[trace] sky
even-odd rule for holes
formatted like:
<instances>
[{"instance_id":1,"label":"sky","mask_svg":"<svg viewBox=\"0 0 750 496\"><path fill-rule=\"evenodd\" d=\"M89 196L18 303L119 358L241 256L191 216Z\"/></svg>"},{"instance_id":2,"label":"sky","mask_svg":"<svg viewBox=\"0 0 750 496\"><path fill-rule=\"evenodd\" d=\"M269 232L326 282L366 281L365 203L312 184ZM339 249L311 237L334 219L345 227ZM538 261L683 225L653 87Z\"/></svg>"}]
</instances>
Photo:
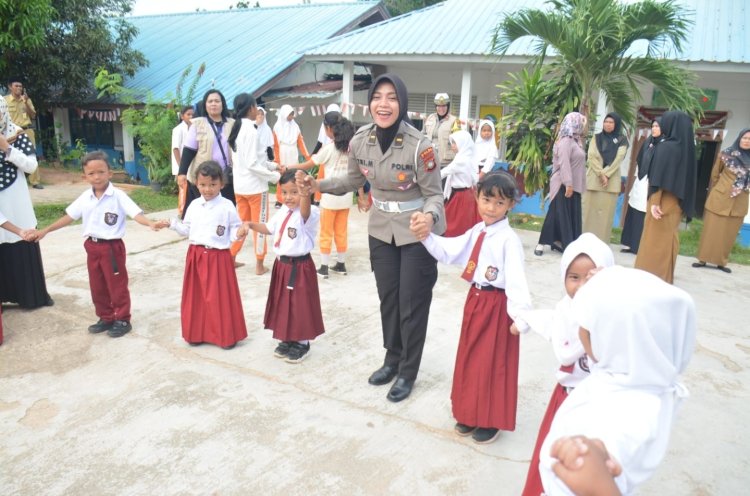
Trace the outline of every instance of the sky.
<instances>
[{"instance_id":1,"label":"sky","mask_svg":"<svg viewBox=\"0 0 750 496\"><path fill-rule=\"evenodd\" d=\"M202 10L226 10L231 6L236 4L238 0L135 0L131 15L141 16L147 15L188 12L193 12L199 8ZM272 7L290 5L298 5L304 3L303 0L258 0L261 7ZM312 3L320 3L345 2L351 0L311 0ZM256 0L250 0L252 6Z\"/></svg>"}]
</instances>

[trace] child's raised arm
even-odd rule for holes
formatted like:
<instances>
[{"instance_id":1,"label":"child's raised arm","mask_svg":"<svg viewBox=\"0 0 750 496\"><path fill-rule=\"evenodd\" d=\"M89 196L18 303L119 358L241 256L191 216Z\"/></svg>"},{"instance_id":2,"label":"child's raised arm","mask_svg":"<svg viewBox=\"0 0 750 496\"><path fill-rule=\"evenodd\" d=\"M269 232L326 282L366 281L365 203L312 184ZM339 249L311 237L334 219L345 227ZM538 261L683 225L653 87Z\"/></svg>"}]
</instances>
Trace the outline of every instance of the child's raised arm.
<instances>
[{"instance_id":1,"label":"child's raised arm","mask_svg":"<svg viewBox=\"0 0 750 496\"><path fill-rule=\"evenodd\" d=\"M309 182L305 181L303 187L299 188L300 202L300 214L304 222L306 222L310 216L311 208L311 201L312 189Z\"/></svg>"}]
</instances>

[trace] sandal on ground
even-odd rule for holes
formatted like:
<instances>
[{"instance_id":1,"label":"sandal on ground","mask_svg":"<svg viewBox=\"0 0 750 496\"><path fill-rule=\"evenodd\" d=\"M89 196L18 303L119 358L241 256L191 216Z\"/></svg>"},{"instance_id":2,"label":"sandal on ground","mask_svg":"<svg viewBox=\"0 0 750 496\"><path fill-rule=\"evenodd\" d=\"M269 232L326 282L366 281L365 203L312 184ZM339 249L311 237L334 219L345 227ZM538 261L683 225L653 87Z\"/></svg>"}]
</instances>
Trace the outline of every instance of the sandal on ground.
<instances>
[{"instance_id":1,"label":"sandal on ground","mask_svg":"<svg viewBox=\"0 0 750 496\"><path fill-rule=\"evenodd\" d=\"M700 262L696 262L692 263L692 267L697 268L701 268L706 266L706 262L698 261Z\"/></svg>"},{"instance_id":2,"label":"sandal on ground","mask_svg":"<svg viewBox=\"0 0 750 496\"><path fill-rule=\"evenodd\" d=\"M731 269L725 266L720 266L720 265L716 267L717 269L722 271L726 273L731 273L732 271Z\"/></svg>"},{"instance_id":3,"label":"sandal on ground","mask_svg":"<svg viewBox=\"0 0 750 496\"><path fill-rule=\"evenodd\" d=\"M543 245L539 244L538 244L534 250L533 253L537 256L542 256L543 254Z\"/></svg>"}]
</instances>

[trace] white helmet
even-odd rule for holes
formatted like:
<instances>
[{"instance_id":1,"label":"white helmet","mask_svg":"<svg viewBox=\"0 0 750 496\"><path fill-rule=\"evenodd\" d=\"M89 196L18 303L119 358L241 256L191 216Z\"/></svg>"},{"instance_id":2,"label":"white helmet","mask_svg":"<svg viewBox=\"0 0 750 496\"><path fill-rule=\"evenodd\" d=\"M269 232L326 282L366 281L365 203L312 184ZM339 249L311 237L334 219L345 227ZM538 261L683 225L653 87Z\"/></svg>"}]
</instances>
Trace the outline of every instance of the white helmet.
<instances>
[{"instance_id":1,"label":"white helmet","mask_svg":"<svg viewBox=\"0 0 750 496\"><path fill-rule=\"evenodd\" d=\"M446 105L450 103L450 97L448 93L437 93L434 98L434 101L435 105Z\"/></svg>"}]
</instances>

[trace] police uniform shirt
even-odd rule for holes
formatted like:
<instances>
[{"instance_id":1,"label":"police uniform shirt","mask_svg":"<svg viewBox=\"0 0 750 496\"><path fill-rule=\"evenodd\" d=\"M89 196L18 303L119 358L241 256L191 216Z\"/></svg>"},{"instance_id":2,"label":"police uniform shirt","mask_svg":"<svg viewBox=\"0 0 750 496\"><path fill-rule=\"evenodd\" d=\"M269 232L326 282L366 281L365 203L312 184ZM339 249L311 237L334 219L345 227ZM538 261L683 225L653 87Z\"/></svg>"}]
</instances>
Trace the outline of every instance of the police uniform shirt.
<instances>
[{"instance_id":1,"label":"police uniform shirt","mask_svg":"<svg viewBox=\"0 0 750 496\"><path fill-rule=\"evenodd\" d=\"M284 204L266 225L271 234L270 238L276 255L293 257L302 256L310 253L314 247L314 243L320 218L320 211L318 207L311 205L310 214L306 222L302 218L299 207L295 209L285 224L284 222L290 209ZM279 233L283 224L284 232ZM275 246L278 240L280 246Z\"/></svg>"},{"instance_id":2,"label":"police uniform shirt","mask_svg":"<svg viewBox=\"0 0 750 496\"><path fill-rule=\"evenodd\" d=\"M109 240L110 239L121 239L125 232L125 216L134 217L143 212L131 198L121 190L109 183L101 198L96 197L93 188L89 188L76 199L71 205L66 208L66 214L75 220L82 218L83 236Z\"/></svg>"},{"instance_id":3,"label":"police uniform shirt","mask_svg":"<svg viewBox=\"0 0 750 496\"><path fill-rule=\"evenodd\" d=\"M418 242L409 228L411 215L416 211L434 214L436 220L432 230L439 235L445 232L444 204L438 163L439 157L429 140L412 126L402 121L391 146L383 153L377 140L375 124L366 125L360 128L351 141L347 177L326 179L320 182L321 192L336 194L353 191L364 185L366 180L370 182L372 198L382 202L406 202L424 199L424 205L419 209L402 212L386 212L373 205L370 211L368 233L375 238L386 243L394 241L397 246Z\"/></svg>"},{"instance_id":4,"label":"police uniform shirt","mask_svg":"<svg viewBox=\"0 0 750 496\"><path fill-rule=\"evenodd\" d=\"M521 319L520 313L530 310L532 306L524 269L524 256L523 247L519 237L512 229L507 218L486 227L483 221L459 237L446 238L432 234L422 242L431 255L441 263L458 265L462 268L466 266L476 241L481 231L486 231L482 244L472 282L483 286L490 285L504 289L508 300L507 307L508 315L513 319L520 331L526 332L529 328L527 323Z\"/></svg>"},{"instance_id":5,"label":"police uniform shirt","mask_svg":"<svg viewBox=\"0 0 750 496\"><path fill-rule=\"evenodd\" d=\"M206 246L217 249L229 249L232 242L237 240L237 231L242 224L235 207L230 200L219 195L209 201L205 200L202 196L194 200L189 206L183 221L173 218L170 223L170 228L184 236L188 236L190 244Z\"/></svg>"}]
</instances>

